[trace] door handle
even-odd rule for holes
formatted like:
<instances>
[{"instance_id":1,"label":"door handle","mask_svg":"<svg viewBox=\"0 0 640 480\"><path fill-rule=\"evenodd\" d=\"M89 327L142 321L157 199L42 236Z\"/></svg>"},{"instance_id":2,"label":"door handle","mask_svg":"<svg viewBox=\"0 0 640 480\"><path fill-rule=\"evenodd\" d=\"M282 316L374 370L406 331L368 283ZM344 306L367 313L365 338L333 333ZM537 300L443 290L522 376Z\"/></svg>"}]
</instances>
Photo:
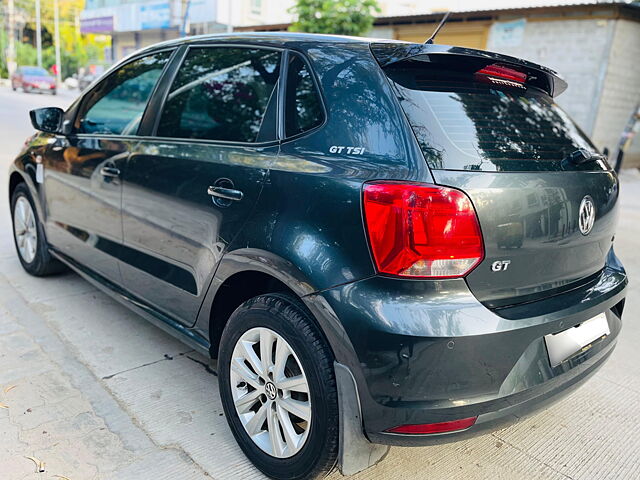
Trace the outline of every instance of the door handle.
<instances>
[{"instance_id":1,"label":"door handle","mask_svg":"<svg viewBox=\"0 0 640 480\"><path fill-rule=\"evenodd\" d=\"M228 200L239 201L243 199L243 192L239 190L217 186L209 186L207 192L211 196Z\"/></svg>"},{"instance_id":2,"label":"door handle","mask_svg":"<svg viewBox=\"0 0 640 480\"><path fill-rule=\"evenodd\" d=\"M102 176L111 178L120 176L120 170L114 167L109 167L105 166L100 169L100 172Z\"/></svg>"}]
</instances>

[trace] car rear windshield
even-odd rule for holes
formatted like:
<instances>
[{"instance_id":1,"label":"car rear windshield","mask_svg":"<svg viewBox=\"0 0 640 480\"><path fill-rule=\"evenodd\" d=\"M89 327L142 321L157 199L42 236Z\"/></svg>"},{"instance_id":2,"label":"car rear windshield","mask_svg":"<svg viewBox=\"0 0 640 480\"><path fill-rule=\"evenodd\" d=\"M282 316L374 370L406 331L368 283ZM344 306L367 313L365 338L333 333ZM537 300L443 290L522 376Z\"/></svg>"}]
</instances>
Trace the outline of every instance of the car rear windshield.
<instances>
[{"instance_id":1,"label":"car rear windshield","mask_svg":"<svg viewBox=\"0 0 640 480\"><path fill-rule=\"evenodd\" d=\"M533 87L497 85L480 81L472 73L442 70L423 62L408 62L397 66L388 66L385 70L396 90L401 104L429 166L434 169L495 171L607 170L609 166L602 160L585 162L576 166L565 158L580 148L597 155L597 150L587 137L568 116L547 94Z\"/></svg>"}]
</instances>

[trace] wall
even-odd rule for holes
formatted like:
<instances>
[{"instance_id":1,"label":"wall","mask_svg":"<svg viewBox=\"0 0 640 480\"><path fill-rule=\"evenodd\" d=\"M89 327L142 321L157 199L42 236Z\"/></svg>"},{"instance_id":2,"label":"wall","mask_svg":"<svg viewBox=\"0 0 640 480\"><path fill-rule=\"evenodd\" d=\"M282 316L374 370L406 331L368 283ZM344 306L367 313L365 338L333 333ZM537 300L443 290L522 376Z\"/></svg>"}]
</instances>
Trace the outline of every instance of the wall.
<instances>
[{"instance_id":1,"label":"wall","mask_svg":"<svg viewBox=\"0 0 640 480\"><path fill-rule=\"evenodd\" d=\"M136 45L136 41L134 32L114 32L112 35L112 40L114 61L117 62L137 49Z\"/></svg>"},{"instance_id":2,"label":"wall","mask_svg":"<svg viewBox=\"0 0 640 480\"><path fill-rule=\"evenodd\" d=\"M111 35L114 48L114 52L115 60L118 61L139 49L165 40L174 39L179 37L179 33L177 29L168 29L164 30L147 30L136 32L115 32Z\"/></svg>"},{"instance_id":3,"label":"wall","mask_svg":"<svg viewBox=\"0 0 640 480\"><path fill-rule=\"evenodd\" d=\"M634 108L640 101L640 40L640 23L627 20L618 20L616 24L606 74L603 93L601 97L595 129L594 139L597 144L608 146L615 155L618 141L622 131L628 120ZM637 137L625 154L625 166L633 166L640 167L640 138Z\"/></svg>"},{"instance_id":4,"label":"wall","mask_svg":"<svg viewBox=\"0 0 640 480\"><path fill-rule=\"evenodd\" d=\"M288 23L292 20L292 16L286 11L294 5L294 0L260 0L258 3L251 0L233 0L232 9L232 22L234 26L239 26ZM217 21L222 24L227 24L229 20L229 12L228 7L230 3L226 0L219 0L217 6Z\"/></svg>"},{"instance_id":5,"label":"wall","mask_svg":"<svg viewBox=\"0 0 640 480\"><path fill-rule=\"evenodd\" d=\"M505 30L499 21L491 27L487 49L523 58L549 67L559 72L568 82L569 88L557 98L558 102L588 134L601 138L594 129L601 89L606 73L608 55L615 27L615 20L588 19L574 20L524 21L523 31L510 36L499 35Z\"/></svg>"},{"instance_id":6,"label":"wall","mask_svg":"<svg viewBox=\"0 0 640 480\"><path fill-rule=\"evenodd\" d=\"M396 39L394 28L387 26L374 26L371 31L368 32L365 36L376 39Z\"/></svg>"},{"instance_id":7,"label":"wall","mask_svg":"<svg viewBox=\"0 0 640 480\"><path fill-rule=\"evenodd\" d=\"M445 25L438 34L436 42L441 44L454 45L478 49L486 49L488 35L491 22L488 20L484 21L472 21L450 22ZM411 42L422 43L431 36L438 24L439 23L426 23L402 25L396 26L395 30L397 39Z\"/></svg>"}]
</instances>

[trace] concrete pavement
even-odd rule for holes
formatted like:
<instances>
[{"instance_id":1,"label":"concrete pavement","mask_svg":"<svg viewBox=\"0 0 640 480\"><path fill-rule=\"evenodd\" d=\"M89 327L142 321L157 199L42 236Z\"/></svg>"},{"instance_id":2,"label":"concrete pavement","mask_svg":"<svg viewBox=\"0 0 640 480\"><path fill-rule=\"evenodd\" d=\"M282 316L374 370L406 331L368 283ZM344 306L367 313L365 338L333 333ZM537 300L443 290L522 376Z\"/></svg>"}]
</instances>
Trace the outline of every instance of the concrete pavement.
<instances>
[{"instance_id":1,"label":"concrete pavement","mask_svg":"<svg viewBox=\"0 0 640 480\"><path fill-rule=\"evenodd\" d=\"M72 273L39 280L23 273L13 248L7 198L6 169L25 137L31 133L26 111L37 106L69 104L73 95L65 94L55 97L22 94L0 88L0 288L0 403L9 408L0 408L0 480L68 478L72 480L101 479L230 479L263 478L244 457L227 427L218 395L217 379L200 364L206 360L118 304ZM550 409L503 430L455 444L420 448L393 448L383 463L353 478L364 479L640 479L640 436L637 417L640 398L640 335L640 291L633 280L640 277L640 174L629 172L622 176L622 208L616 247L632 278L620 343L608 364L584 387ZM36 465L28 456L45 462L45 473L35 473Z\"/></svg>"}]
</instances>

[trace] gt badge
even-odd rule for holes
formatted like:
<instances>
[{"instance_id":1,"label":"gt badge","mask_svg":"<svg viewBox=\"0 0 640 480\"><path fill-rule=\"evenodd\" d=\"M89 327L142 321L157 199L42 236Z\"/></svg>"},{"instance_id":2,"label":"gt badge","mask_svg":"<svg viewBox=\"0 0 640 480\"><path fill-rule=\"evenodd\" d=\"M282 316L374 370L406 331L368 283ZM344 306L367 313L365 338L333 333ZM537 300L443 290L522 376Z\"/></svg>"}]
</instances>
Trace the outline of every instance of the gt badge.
<instances>
[{"instance_id":1,"label":"gt badge","mask_svg":"<svg viewBox=\"0 0 640 480\"><path fill-rule=\"evenodd\" d=\"M491 264L491 270L494 272L506 271L511 262L510 260L504 260L500 261L496 261Z\"/></svg>"}]
</instances>

